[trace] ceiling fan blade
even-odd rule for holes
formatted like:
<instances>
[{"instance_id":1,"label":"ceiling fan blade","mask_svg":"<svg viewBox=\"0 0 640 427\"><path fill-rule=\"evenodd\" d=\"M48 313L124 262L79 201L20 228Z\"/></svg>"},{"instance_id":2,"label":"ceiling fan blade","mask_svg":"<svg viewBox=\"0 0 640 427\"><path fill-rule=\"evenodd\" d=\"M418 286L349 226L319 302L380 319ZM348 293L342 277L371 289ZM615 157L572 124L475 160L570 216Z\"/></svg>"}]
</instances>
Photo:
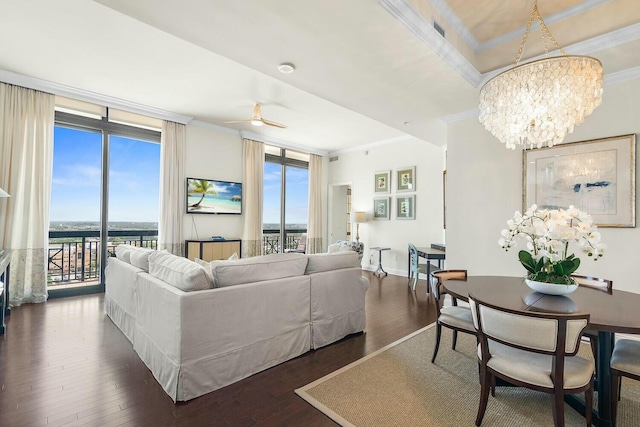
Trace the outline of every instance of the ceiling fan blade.
<instances>
[{"instance_id":1,"label":"ceiling fan blade","mask_svg":"<svg viewBox=\"0 0 640 427\"><path fill-rule=\"evenodd\" d=\"M264 119L260 120L266 125L282 128L287 128L287 126L285 125L274 122Z\"/></svg>"},{"instance_id":2,"label":"ceiling fan blade","mask_svg":"<svg viewBox=\"0 0 640 427\"><path fill-rule=\"evenodd\" d=\"M223 122L227 124L240 123L250 122L253 120L251 119L245 119L247 120L242 120L228 121Z\"/></svg>"}]
</instances>

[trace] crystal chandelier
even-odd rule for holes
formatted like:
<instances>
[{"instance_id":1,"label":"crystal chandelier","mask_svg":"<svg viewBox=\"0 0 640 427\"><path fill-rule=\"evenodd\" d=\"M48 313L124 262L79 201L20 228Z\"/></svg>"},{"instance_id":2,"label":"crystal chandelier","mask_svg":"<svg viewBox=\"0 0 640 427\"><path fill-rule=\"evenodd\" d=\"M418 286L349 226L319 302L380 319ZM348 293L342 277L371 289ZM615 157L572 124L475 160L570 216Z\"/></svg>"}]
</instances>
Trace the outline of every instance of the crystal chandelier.
<instances>
[{"instance_id":1,"label":"crystal chandelier","mask_svg":"<svg viewBox=\"0 0 640 427\"><path fill-rule=\"evenodd\" d=\"M601 103L603 79L602 65L599 60L586 56L567 55L557 42L544 23L537 6L536 0L515 60L513 68L494 77L483 86L480 93L480 123L508 148L515 149L517 145L542 148L545 144L550 147L559 143ZM538 20L547 58L519 65L534 17ZM549 58L547 37L563 55Z\"/></svg>"}]
</instances>

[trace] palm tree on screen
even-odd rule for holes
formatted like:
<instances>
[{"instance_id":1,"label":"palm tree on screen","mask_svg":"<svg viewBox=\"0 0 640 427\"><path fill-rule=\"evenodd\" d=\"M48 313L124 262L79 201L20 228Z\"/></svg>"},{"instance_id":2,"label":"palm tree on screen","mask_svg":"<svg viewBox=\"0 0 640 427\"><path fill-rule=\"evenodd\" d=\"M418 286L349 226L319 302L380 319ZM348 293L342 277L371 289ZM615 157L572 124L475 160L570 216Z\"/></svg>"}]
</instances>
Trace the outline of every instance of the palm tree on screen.
<instances>
[{"instance_id":1,"label":"palm tree on screen","mask_svg":"<svg viewBox=\"0 0 640 427\"><path fill-rule=\"evenodd\" d=\"M189 180L189 187L188 194L201 194L200 200L196 203L189 206L192 208L198 208L204 199L207 194L209 194L217 196L218 194L213 185L210 181L206 180L193 180Z\"/></svg>"}]
</instances>

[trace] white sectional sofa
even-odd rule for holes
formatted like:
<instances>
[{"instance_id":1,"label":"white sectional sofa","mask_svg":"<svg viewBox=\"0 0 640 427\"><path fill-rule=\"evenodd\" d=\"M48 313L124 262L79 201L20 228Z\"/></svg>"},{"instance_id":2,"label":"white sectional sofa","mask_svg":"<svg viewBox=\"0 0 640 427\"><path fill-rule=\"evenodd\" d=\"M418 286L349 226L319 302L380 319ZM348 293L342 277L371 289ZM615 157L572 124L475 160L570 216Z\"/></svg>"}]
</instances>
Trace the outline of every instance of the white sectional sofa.
<instances>
[{"instance_id":1,"label":"white sectional sofa","mask_svg":"<svg viewBox=\"0 0 640 427\"><path fill-rule=\"evenodd\" d=\"M309 255L299 254L280 254L229 261L216 261L203 265L163 252L142 250L122 245L116 252L117 258L109 258L106 273L105 311L132 343L135 350L173 401L189 400L220 388L309 351L332 343L350 334L363 331L365 326L365 296L369 281L362 276L357 252Z\"/></svg>"}]
</instances>

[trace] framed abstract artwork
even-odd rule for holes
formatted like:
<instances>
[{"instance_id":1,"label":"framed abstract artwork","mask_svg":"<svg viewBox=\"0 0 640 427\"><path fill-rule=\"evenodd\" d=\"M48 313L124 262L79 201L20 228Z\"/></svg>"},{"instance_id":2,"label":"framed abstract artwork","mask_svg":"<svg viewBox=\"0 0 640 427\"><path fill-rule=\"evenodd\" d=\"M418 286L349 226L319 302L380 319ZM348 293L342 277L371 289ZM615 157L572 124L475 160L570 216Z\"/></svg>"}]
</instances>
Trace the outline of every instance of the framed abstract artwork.
<instances>
[{"instance_id":1,"label":"framed abstract artwork","mask_svg":"<svg viewBox=\"0 0 640 427\"><path fill-rule=\"evenodd\" d=\"M389 193L391 184L390 180L391 178L391 170L386 170L384 171L376 171L374 175L375 186L374 191L375 193L380 194Z\"/></svg>"},{"instance_id":2,"label":"framed abstract artwork","mask_svg":"<svg viewBox=\"0 0 640 427\"><path fill-rule=\"evenodd\" d=\"M562 144L553 147L527 150L523 151L523 211L535 203L541 209L551 209L575 207L591 215L595 224L601 227L635 227L635 161L635 152L636 140L635 135L625 135L609 138Z\"/></svg>"},{"instance_id":3,"label":"framed abstract artwork","mask_svg":"<svg viewBox=\"0 0 640 427\"><path fill-rule=\"evenodd\" d=\"M396 171L396 192L411 192L416 190L415 179L415 166L410 167L402 168Z\"/></svg>"},{"instance_id":4,"label":"framed abstract artwork","mask_svg":"<svg viewBox=\"0 0 640 427\"><path fill-rule=\"evenodd\" d=\"M390 197L378 197L374 198L373 217L374 220L390 220Z\"/></svg>"},{"instance_id":5,"label":"framed abstract artwork","mask_svg":"<svg viewBox=\"0 0 640 427\"><path fill-rule=\"evenodd\" d=\"M415 220L415 195L411 195L409 196L397 196L395 199L396 203L396 219L401 220Z\"/></svg>"}]
</instances>

